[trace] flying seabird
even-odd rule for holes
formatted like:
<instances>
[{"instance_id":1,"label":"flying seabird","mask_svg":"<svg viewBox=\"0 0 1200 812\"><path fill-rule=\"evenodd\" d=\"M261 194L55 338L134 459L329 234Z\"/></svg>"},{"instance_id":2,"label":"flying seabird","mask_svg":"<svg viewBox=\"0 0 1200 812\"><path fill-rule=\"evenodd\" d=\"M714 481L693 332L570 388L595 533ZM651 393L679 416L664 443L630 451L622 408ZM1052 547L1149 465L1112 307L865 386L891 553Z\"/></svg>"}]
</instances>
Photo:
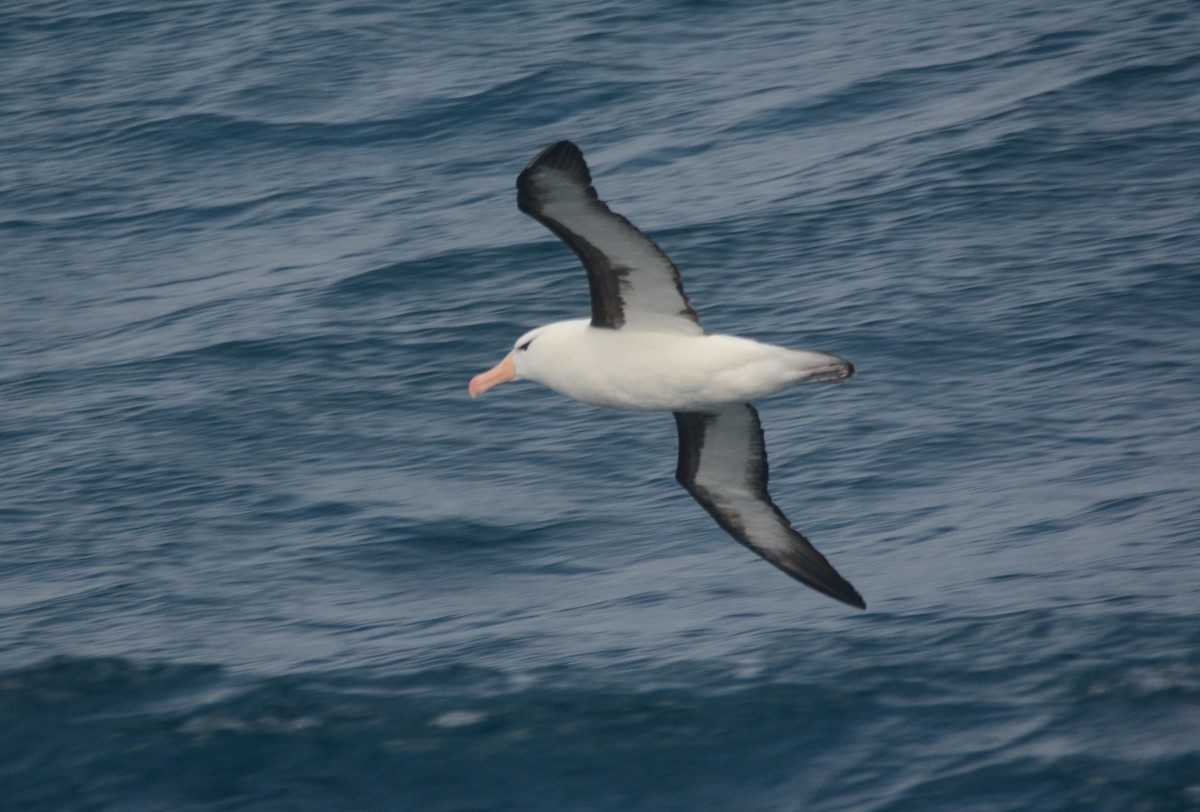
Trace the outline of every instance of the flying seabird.
<instances>
[{"instance_id":1,"label":"flying seabird","mask_svg":"<svg viewBox=\"0 0 1200 812\"><path fill-rule=\"evenodd\" d=\"M706 333L684 291L678 270L658 245L597 197L583 153L570 141L561 141L540 152L517 177L518 208L543 224L575 252L586 270L591 296L591 318L554 322L526 332L497 366L471 379L468 390L472 398L508 380L533 380L580 402L619 409L674 412L680 442L676 479L731 536L789 575L816 590L858 608L866 608L862 597L790 523L768 494L768 463L760 420L750 401L801 383L847 380L854 372L853 364L843 358L815 350L792 350L739 337Z\"/></svg>"}]
</instances>

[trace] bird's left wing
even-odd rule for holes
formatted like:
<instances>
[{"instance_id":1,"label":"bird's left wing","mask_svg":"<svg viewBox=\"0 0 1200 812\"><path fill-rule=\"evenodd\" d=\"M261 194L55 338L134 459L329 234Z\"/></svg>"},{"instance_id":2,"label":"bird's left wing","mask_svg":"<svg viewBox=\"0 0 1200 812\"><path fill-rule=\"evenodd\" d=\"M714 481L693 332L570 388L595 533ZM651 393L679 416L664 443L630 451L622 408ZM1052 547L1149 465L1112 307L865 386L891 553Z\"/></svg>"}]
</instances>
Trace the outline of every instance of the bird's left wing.
<instances>
[{"instance_id":1,"label":"bird's left wing","mask_svg":"<svg viewBox=\"0 0 1200 812\"><path fill-rule=\"evenodd\" d=\"M803 536L796 531L772 500L767 490L768 466L763 434L757 411L749 404L728 404L715 413L675 413L679 437L678 481L712 516L734 538L789 575L816 590L860 609L866 607L862 597Z\"/></svg>"},{"instance_id":2,"label":"bird's left wing","mask_svg":"<svg viewBox=\"0 0 1200 812\"><path fill-rule=\"evenodd\" d=\"M697 314L684 293L678 270L657 244L599 199L581 150L569 141L560 141L538 154L517 178L518 207L547 227L576 253L587 272L592 306L592 326L601 328L646 330L698 335L703 333Z\"/></svg>"}]
</instances>

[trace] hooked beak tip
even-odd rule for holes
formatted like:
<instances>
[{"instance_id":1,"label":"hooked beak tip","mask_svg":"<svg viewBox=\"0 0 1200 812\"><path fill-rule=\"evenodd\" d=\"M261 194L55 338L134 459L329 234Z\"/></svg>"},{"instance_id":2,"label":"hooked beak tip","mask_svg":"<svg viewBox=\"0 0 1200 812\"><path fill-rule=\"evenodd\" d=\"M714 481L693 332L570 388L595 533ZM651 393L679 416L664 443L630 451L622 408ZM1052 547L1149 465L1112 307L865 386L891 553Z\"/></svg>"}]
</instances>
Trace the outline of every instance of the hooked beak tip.
<instances>
[{"instance_id":1,"label":"hooked beak tip","mask_svg":"<svg viewBox=\"0 0 1200 812\"><path fill-rule=\"evenodd\" d=\"M474 399L479 395L500 384L515 378L516 374L512 353L509 353L497 366L490 370L474 377L470 382L468 388L470 396Z\"/></svg>"}]
</instances>

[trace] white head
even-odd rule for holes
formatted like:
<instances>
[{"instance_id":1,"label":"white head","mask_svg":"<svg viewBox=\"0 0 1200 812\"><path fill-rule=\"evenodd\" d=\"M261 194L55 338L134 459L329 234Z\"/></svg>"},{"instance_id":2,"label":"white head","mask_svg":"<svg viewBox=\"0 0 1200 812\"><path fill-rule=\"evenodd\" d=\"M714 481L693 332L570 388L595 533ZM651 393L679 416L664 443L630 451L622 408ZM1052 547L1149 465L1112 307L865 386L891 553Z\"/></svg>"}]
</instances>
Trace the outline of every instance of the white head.
<instances>
[{"instance_id":1,"label":"white head","mask_svg":"<svg viewBox=\"0 0 1200 812\"><path fill-rule=\"evenodd\" d=\"M512 349L499 364L490 370L474 377L469 384L470 397L475 397L500 384L509 381L525 378L537 380L538 359L544 349L536 341L555 325L545 325L527 332L516 341Z\"/></svg>"}]
</instances>

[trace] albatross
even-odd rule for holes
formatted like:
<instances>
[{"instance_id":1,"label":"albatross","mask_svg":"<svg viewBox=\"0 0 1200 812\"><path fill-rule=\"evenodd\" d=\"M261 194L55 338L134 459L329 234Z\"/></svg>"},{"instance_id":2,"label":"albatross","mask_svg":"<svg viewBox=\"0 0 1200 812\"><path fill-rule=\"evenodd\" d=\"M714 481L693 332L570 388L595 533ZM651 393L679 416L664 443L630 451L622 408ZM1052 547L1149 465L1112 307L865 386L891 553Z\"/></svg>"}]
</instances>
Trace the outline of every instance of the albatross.
<instances>
[{"instance_id":1,"label":"albatross","mask_svg":"<svg viewBox=\"0 0 1200 812\"><path fill-rule=\"evenodd\" d=\"M750 401L802 383L843 381L855 373L851 362L827 352L789 349L735 336L706 333L685 292L676 266L654 241L599 199L581 150L569 141L559 141L540 152L516 178L518 208L544 225L573 251L584 266L590 290L591 317L550 323L523 334L497 366L472 378L468 388L472 399L507 381L532 380L579 402L616 409L673 412L679 439L676 479L732 538L806 586L855 607L866 608L861 596L787 519L768 493L768 462L760 419Z\"/></svg>"}]
</instances>

